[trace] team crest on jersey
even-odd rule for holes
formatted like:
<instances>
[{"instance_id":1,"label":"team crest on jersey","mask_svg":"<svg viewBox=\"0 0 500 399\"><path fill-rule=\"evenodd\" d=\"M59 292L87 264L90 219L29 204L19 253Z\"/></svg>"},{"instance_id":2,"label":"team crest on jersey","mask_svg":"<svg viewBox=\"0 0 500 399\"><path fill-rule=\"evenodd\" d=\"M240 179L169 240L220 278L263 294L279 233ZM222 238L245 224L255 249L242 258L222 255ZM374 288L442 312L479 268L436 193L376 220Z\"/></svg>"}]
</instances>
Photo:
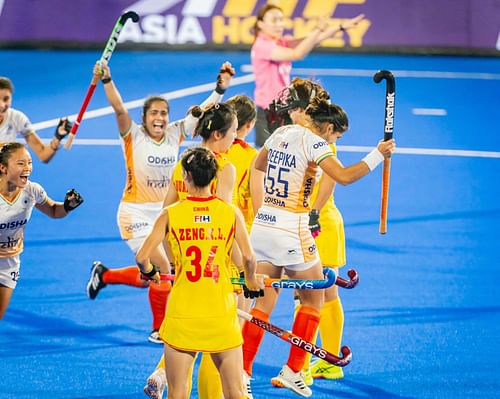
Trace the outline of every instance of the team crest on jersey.
<instances>
[{"instance_id":1,"label":"team crest on jersey","mask_svg":"<svg viewBox=\"0 0 500 399\"><path fill-rule=\"evenodd\" d=\"M210 215L194 215L194 222L197 223L210 223L211 220Z\"/></svg>"},{"instance_id":2,"label":"team crest on jersey","mask_svg":"<svg viewBox=\"0 0 500 399\"><path fill-rule=\"evenodd\" d=\"M278 147L280 148L287 149L288 145L288 142L284 141L283 141L279 143Z\"/></svg>"}]
</instances>

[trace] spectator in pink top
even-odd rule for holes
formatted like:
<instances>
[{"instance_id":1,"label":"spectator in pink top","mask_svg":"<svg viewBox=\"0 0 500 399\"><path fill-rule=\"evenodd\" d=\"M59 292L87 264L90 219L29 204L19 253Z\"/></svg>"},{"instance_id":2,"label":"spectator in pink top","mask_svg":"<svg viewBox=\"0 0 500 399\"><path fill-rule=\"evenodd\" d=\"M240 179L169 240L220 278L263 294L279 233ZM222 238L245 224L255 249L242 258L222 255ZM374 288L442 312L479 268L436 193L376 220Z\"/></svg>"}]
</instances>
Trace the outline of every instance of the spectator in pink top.
<instances>
[{"instance_id":1,"label":"spectator in pink top","mask_svg":"<svg viewBox=\"0 0 500 399\"><path fill-rule=\"evenodd\" d=\"M270 135L279 125L274 124L267 108L277 96L281 90L289 85L290 81L291 61L303 59L317 45L324 40L333 36L336 32L346 30L354 26L362 20L365 15L361 14L339 25L329 25L327 18L319 18L316 27L304 38L284 37L285 20L282 8L272 4L266 4L258 10L256 22L254 28L255 40L251 50L251 59L255 76L255 102L257 106L256 139L256 145L260 147Z\"/></svg>"}]
</instances>

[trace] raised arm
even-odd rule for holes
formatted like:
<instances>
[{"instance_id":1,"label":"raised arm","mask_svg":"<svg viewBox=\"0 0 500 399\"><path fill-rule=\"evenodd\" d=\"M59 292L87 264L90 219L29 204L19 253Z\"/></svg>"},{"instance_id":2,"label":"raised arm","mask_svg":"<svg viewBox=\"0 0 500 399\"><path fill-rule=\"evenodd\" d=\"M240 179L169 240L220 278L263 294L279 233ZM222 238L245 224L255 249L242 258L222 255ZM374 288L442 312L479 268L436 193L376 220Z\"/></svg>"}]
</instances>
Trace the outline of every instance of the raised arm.
<instances>
[{"instance_id":1,"label":"raised arm","mask_svg":"<svg viewBox=\"0 0 500 399\"><path fill-rule=\"evenodd\" d=\"M59 148L62 140L68 135L71 129L72 125L67 118L59 119L59 122L55 130L54 136L48 145L43 142L35 131L31 128L25 136L25 140L30 148L37 156L42 162L47 163L51 160Z\"/></svg>"},{"instance_id":2,"label":"raised arm","mask_svg":"<svg viewBox=\"0 0 500 399\"><path fill-rule=\"evenodd\" d=\"M223 95L227 89L230 85L231 80L235 73L235 71L230 62L227 61L222 64L218 76L217 74L216 86L213 92L200 105L202 108L210 104L217 103L221 102ZM191 135L195 128L199 118L194 117L189 111L187 115L182 122L184 125L184 130L186 133L186 135ZM180 123L178 121L173 123Z\"/></svg>"},{"instance_id":3,"label":"raised arm","mask_svg":"<svg viewBox=\"0 0 500 399\"><path fill-rule=\"evenodd\" d=\"M290 47L276 46L271 55L271 59L275 61L293 61L302 59L312 51L314 47L318 45L323 41L330 38L340 31L345 31L354 27L364 18L364 14L359 14L359 15L340 24L329 24L328 19L324 17L319 18L317 25L305 38L293 39L289 41Z\"/></svg>"},{"instance_id":4,"label":"raised arm","mask_svg":"<svg viewBox=\"0 0 500 399\"><path fill-rule=\"evenodd\" d=\"M93 72L102 82L106 96L116 115L119 132L122 135L126 134L130 129L132 121L126 108L119 92L111 77L111 72L109 66L104 62L98 62L94 66Z\"/></svg>"}]
</instances>

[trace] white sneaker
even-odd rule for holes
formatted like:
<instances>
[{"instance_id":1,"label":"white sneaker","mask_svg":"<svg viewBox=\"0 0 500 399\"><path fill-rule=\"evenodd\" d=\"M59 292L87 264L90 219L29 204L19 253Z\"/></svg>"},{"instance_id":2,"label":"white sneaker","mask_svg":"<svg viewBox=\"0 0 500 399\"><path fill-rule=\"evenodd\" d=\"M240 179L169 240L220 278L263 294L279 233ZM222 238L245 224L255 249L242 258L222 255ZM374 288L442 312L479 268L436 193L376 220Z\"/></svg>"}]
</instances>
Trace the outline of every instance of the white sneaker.
<instances>
[{"instance_id":1,"label":"white sneaker","mask_svg":"<svg viewBox=\"0 0 500 399\"><path fill-rule=\"evenodd\" d=\"M252 394L250 380L251 382L251 377L249 376L245 370L243 371L243 375L244 393L246 398L249 399L253 399L253 395Z\"/></svg>"},{"instance_id":2,"label":"white sneaker","mask_svg":"<svg viewBox=\"0 0 500 399\"><path fill-rule=\"evenodd\" d=\"M148 337L148 341L158 344L162 344L164 343L161 338L158 330L153 330Z\"/></svg>"},{"instance_id":3,"label":"white sneaker","mask_svg":"<svg viewBox=\"0 0 500 399\"><path fill-rule=\"evenodd\" d=\"M157 368L148 378L146 384L144 387L144 392L149 398L156 399L162 399L164 390L167 383L165 372L165 368Z\"/></svg>"},{"instance_id":4,"label":"white sneaker","mask_svg":"<svg viewBox=\"0 0 500 399\"><path fill-rule=\"evenodd\" d=\"M311 397L312 393L311 389L306 385L304 381L304 377L302 371L295 373L286 365L285 364L277 376L272 379L280 383L284 387L288 388L297 394L304 397Z\"/></svg>"}]
</instances>

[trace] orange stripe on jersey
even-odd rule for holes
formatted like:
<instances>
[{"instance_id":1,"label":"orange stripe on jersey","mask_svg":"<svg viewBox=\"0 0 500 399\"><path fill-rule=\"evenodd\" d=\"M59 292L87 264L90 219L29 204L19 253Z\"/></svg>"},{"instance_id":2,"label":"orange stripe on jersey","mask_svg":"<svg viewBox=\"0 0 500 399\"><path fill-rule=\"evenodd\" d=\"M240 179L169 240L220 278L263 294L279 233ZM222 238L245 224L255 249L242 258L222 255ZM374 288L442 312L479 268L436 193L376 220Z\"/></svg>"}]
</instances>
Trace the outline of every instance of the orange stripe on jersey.
<instances>
[{"instance_id":1,"label":"orange stripe on jersey","mask_svg":"<svg viewBox=\"0 0 500 399\"><path fill-rule=\"evenodd\" d=\"M10 200L1 194L0 193L0 197L9 205L13 205L16 202L20 195L22 191L23 190L19 190L15 195L13 199L11 200Z\"/></svg>"},{"instance_id":2,"label":"orange stripe on jersey","mask_svg":"<svg viewBox=\"0 0 500 399\"><path fill-rule=\"evenodd\" d=\"M308 211L310 207L310 198L316 183L317 165L313 162L309 162L307 168L305 172L300 191L298 201L296 208L299 212L304 211ZM290 210L294 210L293 208Z\"/></svg>"},{"instance_id":3,"label":"orange stripe on jersey","mask_svg":"<svg viewBox=\"0 0 500 399\"><path fill-rule=\"evenodd\" d=\"M133 137L131 131L125 136L123 137L125 158L126 168L126 186L124 190L123 196L123 200L127 202L135 202L137 195L137 190L136 177L134 171L133 148L132 141Z\"/></svg>"}]
</instances>

